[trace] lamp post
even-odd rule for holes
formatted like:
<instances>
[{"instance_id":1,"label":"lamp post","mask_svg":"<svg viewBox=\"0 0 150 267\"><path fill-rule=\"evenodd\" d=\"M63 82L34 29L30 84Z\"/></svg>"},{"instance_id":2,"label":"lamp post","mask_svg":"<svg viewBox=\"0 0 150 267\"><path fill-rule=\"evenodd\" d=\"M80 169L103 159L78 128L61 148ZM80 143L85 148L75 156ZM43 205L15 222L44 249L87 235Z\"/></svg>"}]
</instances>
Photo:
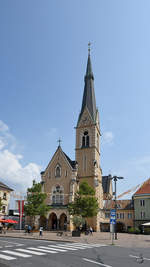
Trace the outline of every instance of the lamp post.
<instances>
[{"instance_id":1,"label":"lamp post","mask_svg":"<svg viewBox=\"0 0 150 267\"><path fill-rule=\"evenodd\" d=\"M117 240L117 206L116 191L116 184L117 180L124 179L124 177L113 176L113 178L110 174L109 177L109 178L113 180L114 180L115 190L114 194L115 192L115 200L114 198L115 202L115 212L116 216L115 231L115 240Z\"/></svg>"}]
</instances>

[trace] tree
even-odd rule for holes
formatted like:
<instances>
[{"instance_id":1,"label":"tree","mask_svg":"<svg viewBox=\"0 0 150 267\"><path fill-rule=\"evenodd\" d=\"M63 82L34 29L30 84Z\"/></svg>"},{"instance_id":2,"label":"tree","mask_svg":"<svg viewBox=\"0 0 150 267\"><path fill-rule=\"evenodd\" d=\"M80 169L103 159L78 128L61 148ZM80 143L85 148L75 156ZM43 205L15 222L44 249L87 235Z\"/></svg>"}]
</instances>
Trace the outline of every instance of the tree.
<instances>
[{"instance_id":1,"label":"tree","mask_svg":"<svg viewBox=\"0 0 150 267\"><path fill-rule=\"evenodd\" d=\"M31 188L28 188L27 193L27 199L26 203L24 207L24 211L26 216L30 216L34 218L34 220L36 215L45 216L50 209L50 207L45 204L45 200L47 196L45 193L42 193L42 187L41 183L36 183L34 179L33 182L33 184Z\"/></svg>"},{"instance_id":2,"label":"tree","mask_svg":"<svg viewBox=\"0 0 150 267\"><path fill-rule=\"evenodd\" d=\"M89 184L85 181L81 183L79 187L79 191L76 193L75 197L74 202L70 203L68 207L68 208L70 215L81 216L85 219L91 217L96 216L99 210L98 202L96 197L95 196L95 191L91 186L87 185Z\"/></svg>"}]
</instances>

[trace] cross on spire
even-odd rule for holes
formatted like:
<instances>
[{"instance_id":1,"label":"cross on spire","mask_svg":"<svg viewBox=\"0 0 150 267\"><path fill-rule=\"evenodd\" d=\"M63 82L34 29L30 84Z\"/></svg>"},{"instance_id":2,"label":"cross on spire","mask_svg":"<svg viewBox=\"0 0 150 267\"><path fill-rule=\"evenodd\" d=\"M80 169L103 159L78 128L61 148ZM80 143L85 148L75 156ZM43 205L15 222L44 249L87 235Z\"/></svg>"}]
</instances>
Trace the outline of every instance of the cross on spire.
<instances>
[{"instance_id":1,"label":"cross on spire","mask_svg":"<svg viewBox=\"0 0 150 267\"><path fill-rule=\"evenodd\" d=\"M59 143L59 147L62 141L59 137L59 140L57 142Z\"/></svg>"},{"instance_id":2,"label":"cross on spire","mask_svg":"<svg viewBox=\"0 0 150 267\"><path fill-rule=\"evenodd\" d=\"M88 45L88 54L90 55L91 46L91 42L89 42Z\"/></svg>"}]
</instances>

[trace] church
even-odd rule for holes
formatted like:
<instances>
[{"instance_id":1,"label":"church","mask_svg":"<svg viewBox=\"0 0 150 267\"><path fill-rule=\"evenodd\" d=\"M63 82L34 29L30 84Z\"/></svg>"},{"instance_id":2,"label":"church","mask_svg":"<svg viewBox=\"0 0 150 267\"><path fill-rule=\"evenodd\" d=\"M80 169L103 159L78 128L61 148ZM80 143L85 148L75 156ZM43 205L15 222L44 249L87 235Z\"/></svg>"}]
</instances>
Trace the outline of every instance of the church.
<instances>
[{"instance_id":1,"label":"church","mask_svg":"<svg viewBox=\"0 0 150 267\"><path fill-rule=\"evenodd\" d=\"M90 50L89 46L88 53L88 57L85 77L84 78L84 89L81 109L78 119L77 117L76 129L75 160L71 160L62 149L60 143L59 144L56 151L45 170L46 171L41 172L41 182L43 186L43 192L47 194L46 204L52 207L46 217L40 217L39 221L39 225L43 225L46 230L73 230L73 227L71 219L67 209L68 203L72 202L78 189L79 185L82 181L87 181L89 185L95 189L95 195L98 201L99 209L97 216L88 219L88 224L92 227L94 231L100 231L100 225L104 222L103 201L105 196L110 194L111 186L104 193L106 187L107 179L102 180L102 171L100 163L100 128L99 113L97 108L94 87L94 78L91 61Z\"/></svg>"}]
</instances>

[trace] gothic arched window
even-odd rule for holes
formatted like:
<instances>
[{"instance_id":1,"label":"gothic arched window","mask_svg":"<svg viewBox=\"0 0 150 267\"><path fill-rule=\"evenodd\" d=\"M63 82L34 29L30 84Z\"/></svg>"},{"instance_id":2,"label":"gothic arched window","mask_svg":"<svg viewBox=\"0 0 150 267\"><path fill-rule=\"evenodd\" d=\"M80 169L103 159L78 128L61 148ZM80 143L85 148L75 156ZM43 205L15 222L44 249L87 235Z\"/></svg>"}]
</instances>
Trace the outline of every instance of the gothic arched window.
<instances>
[{"instance_id":1,"label":"gothic arched window","mask_svg":"<svg viewBox=\"0 0 150 267\"><path fill-rule=\"evenodd\" d=\"M85 147L85 136L83 136L82 139L82 147Z\"/></svg>"},{"instance_id":2,"label":"gothic arched window","mask_svg":"<svg viewBox=\"0 0 150 267\"><path fill-rule=\"evenodd\" d=\"M55 177L60 177L61 175L61 169L60 165L57 165L55 169Z\"/></svg>"},{"instance_id":3,"label":"gothic arched window","mask_svg":"<svg viewBox=\"0 0 150 267\"><path fill-rule=\"evenodd\" d=\"M58 186L53 187L52 192L52 204L55 205L55 204L58 205L63 205L64 203L64 190L62 186L56 185Z\"/></svg>"},{"instance_id":4,"label":"gothic arched window","mask_svg":"<svg viewBox=\"0 0 150 267\"><path fill-rule=\"evenodd\" d=\"M85 131L83 136L82 139L82 147L89 147L90 145L90 139L88 133L88 131Z\"/></svg>"}]
</instances>

